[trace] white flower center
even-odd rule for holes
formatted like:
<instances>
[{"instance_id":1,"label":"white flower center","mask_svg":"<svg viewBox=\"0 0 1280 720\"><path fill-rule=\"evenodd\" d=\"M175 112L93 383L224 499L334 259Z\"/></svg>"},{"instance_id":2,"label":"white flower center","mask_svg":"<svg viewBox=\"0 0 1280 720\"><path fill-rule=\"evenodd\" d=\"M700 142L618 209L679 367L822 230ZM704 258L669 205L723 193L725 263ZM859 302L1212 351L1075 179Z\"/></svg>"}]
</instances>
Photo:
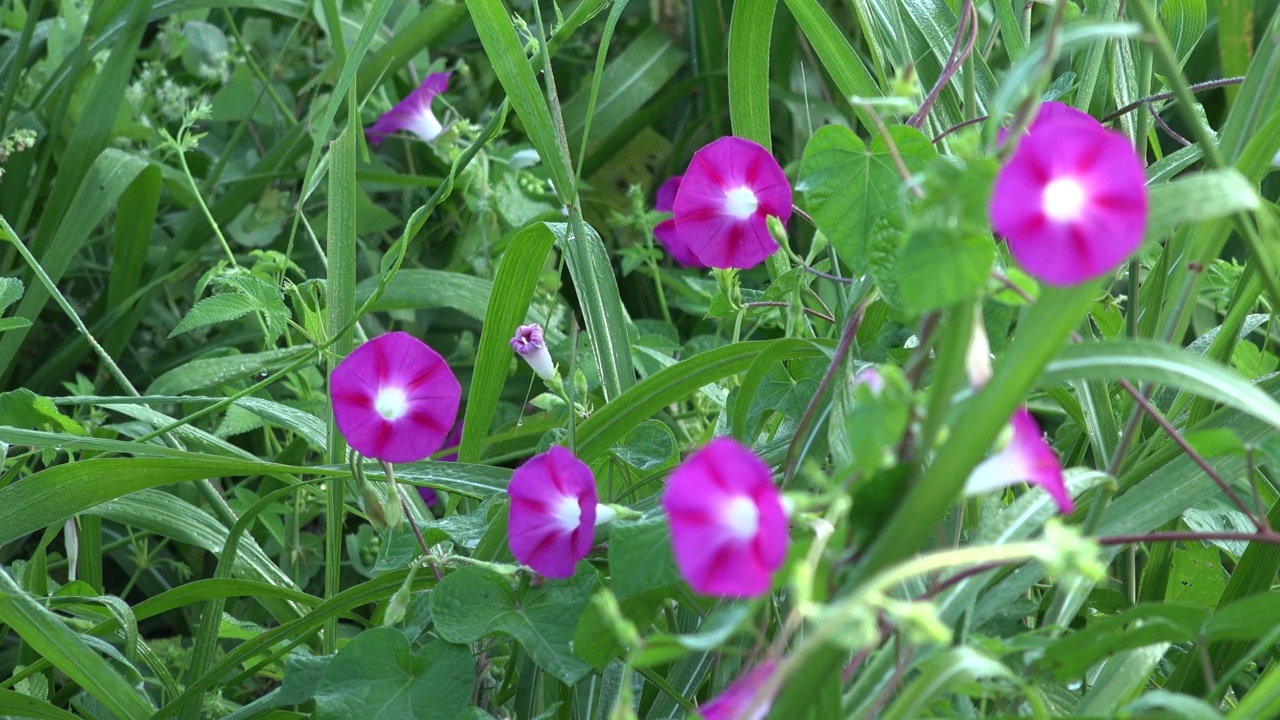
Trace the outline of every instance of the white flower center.
<instances>
[{"instance_id":1,"label":"white flower center","mask_svg":"<svg viewBox=\"0 0 1280 720\"><path fill-rule=\"evenodd\" d=\"M723 519L727 528L732 536L741 541L749 540L756 535L759 525L759 511L754 501L746 496L738 495L725 506L723 513Z\"/></svg>"},{"instance_id":2,"label":"white flower center","mask_svg":"<svg viewBox=\"0 0 1280 720\"><path fill-rule=\"evenodd\" d=\"M442 131L442 124L438 121L429 107L416 116L410 130L424 140L430 142L440 135Z\"/></svg>"},{"instance_id":3,"label":"white flower center","mask_svg":"<svg viewBox=\"0 0 1280 720\"><path fill-rule=\"evenodd\" d=\"M1070 222L1078 219L1085 204L1086 196L1085 190L1079 181L1073 178L1059 178L1052 181L1044 188L1042 198L1042 209L1046 216L1054 222Z\"/></svg>"},{"instance_id":4,"label":"white flower center","mask_svg":"<svg viewBox=\"0 0 1280 720\"><path fill-rule=\"evenodd\" d=\"M374 402L375 408L380 415L388 421L396 421L408 413L409 405L406 395L402 389L395 387L384 387L379 390Z\"/></svg>"},{"instance_id":5,"label":"white flower center","mask_svg":"<svg viewBox=\"0 0 1280 720\"><path fill-rule=\"evenodd\" d=\"M581 508L577 499L570 496L565 496L560 499L553 509L551 514L556 526L564 532L571 532L579 527L581 515Z\"/></svg>"},{"instance_id":6,"label":"white flower center","mask_svg":"<svg viewBox=\"0 0 1280 720\"><path fill-rule=\"evenodd\" d=\"M725 212L732 217L739 220L744 220L755 214L758 206L758 201L754 192L749 187L743 186L730 190L726 193Z\"/></svg>"}]
</instances>

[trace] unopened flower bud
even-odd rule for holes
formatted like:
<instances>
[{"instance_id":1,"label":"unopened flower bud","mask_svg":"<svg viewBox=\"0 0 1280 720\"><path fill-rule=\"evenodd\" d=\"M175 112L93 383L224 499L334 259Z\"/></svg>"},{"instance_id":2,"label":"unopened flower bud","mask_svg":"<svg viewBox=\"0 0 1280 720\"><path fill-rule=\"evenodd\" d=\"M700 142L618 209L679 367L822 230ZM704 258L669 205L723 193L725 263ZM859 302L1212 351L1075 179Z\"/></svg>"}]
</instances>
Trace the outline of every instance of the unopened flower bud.
<instances>
[{"instance_id":1,"label":"unopened flower bud","mask_svg":"<svg viewBox=\"0 0 1280 720\"><path fill-rule=\"evenodd\" d=\"M512 349L525 360L537 375L546 381L553 381L557 375L554 364L543 338L543 331L540 325L534 324L520 326L510 342Z\"/></svg>"}]
</instances>

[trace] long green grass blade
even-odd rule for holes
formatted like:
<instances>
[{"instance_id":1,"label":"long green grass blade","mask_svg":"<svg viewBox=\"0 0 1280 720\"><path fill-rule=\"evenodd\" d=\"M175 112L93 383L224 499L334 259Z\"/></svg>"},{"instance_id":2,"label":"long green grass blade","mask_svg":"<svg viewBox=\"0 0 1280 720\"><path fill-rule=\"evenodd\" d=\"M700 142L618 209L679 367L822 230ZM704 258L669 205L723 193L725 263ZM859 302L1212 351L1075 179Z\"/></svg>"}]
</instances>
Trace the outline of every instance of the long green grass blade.
<instances>
[{"instance_id":1,"label":"long green grass blade","mask_svg":"<svg viewBox=\"0 0 1280 720\"><path fill-rule=\"evenodd\" d=\"M28 645L123 720L144 720L152 715L154 711L146 700L104 660L89 648L82 639L61 620L24 591L13 579L5 569L0 568L0 623L6 625Z\"/></svg>"},{"instance_id":2,"label":"long green grass blade","mask_svg":"<svg viewBox=\"0 0 1280 720\"><path fill-rule=\"evenodd\" d=\"M728 77L730 116L734 134L758 143L768 149L772 148L769 103L769 75L770 47L777 0L736 0L733 5L728 44Z\"/></svg>"},{"instance_id":3,"label":"long green grass blade","mask_svg":"<svg viewBox=\"0 0 1280 720\"><path fill-rule=\"evenodd\" d=\"M518 325L525 319L534 290L555 238L547 224L538 223L516 233L509 242L496 278L489 301L472 380L467 398L464 427L459 452L459 460L465 463L478 461L483 440L488 434L512 360L509 341Z\"/></svg>"}]
</instances>

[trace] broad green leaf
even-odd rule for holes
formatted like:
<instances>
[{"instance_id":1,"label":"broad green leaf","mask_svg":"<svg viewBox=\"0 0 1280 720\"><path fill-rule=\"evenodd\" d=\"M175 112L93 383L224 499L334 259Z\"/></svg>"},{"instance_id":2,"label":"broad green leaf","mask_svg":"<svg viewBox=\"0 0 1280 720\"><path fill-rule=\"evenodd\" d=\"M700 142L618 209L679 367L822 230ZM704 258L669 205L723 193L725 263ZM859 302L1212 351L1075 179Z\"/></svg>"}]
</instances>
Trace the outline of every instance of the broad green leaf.
<instances>
[{"instance_id":1,"label":"broad green leaf","mask_svg":"<svg viewBox=\"0 0 1280 720\"><path fill-rule=\"evenodd\" d=\"M638 520L618 521L611 526L609 538L609 561L612 589L620 601L646 591L668 587L680 582L680 575L675 566L670 541L670 534L665 517L651 517Z\"/></svg>"},{"instance_id":2,"label":"broad green leaf","mask_svg":"<svg viewBox=\"0 0 1280 720\"><path fill-rule=\"evenodd\" d=\"M473 462L479 459L483 439L489 435L490 428L507 376L513 354L509 342L517 327L526 316L536 285L554 241L554 235L545 223L537 223L518 232L511 238L495 279L484 320L485 331L481 336L473 375L467 398L464 427L459 452L459 461Z\"/></svg>"},{"instance_id":3,"label":"broad green leaf","mask_svg":"<svg viewBox=\"0 0 1280 720\"><path fill-rule=\"evenodd\" d=\"M493 495L505 492L512 473L510 469L485 465L425 460L413 463L397 464L395 468L396 482L429 487L438 490L483 500ZM384 473L381 468L370 466L365 471L368 478L384 478ZM333 471L340 471L342 466L332 466Z\"/></svg>"},{"instance_id":4,"label":"broad green leaf","mask_svg":"<svg viewBox=\"0 0 1280 720\"><path fill-rule=\"evenodd\" d=\"M904 179L884 141L877 136L869 147L848 129L837 126L826 126L817 131L805 147L797 188L804 195L805 205L819 229L832 243L842 259L855 274L863 272L868 265L868 245L871 228L884 212L900 205L906 196ZM909 173L919 173L936 154L931 143L919 131L903 126L894 126L888 130Z\"/></svg>"},{"instance_id":5,"label":"broad green leaf","mask_svg":"<svg viewBox=\"0 0 1280 720\"><path fill-rule=\"evenodd\" d=\"M376 311L403 309L418 309L451 308L478 320L484 320L490 297L493 290L493 282L487 279L456 273L436 270L411 268L399 270L386 289L370 309ZM370 277L356 287L356 302L361 305L372 295L379 283L379 277Z\"/></svg>"},{"instance_id":6,"label":"broad green leaf","mask_svg":"<svg viewBox=\"0 0 1280 720\"><path fill-rule=\"evenodd\" d=\"M475 680L475 662L469 647L440 641L430 642L415 653L404 633L392 628L373 628L362 631L333 657L316 687L316 711L318 720L347 720L358 717L374 720L453 720L469 705Z\"/></svg>"},{"instance_id":7,"label":"broad green leaf","mask_svg":"<svg viewBox=\"0 0 1280 720\"><path fill-rule=\"evenodd\" d=\"M911 233L898 258L899 289L904 309L913 314L919 314L944 307L973 297L985 287L996 250L989 237L968 234L948 235L925 230Z\"/></svg>"},{"instance_id":8,"label":"broad green leaf","mask_svg":"<svg viewBox=\"0 0 1280 720\"><path fill-rule=\"evenodd\" d=\"M1002 663L967 646L960 646L948 650L924 664L918 677L906 685L895 701L887 707L882 717L886 720L911 720L929 715L927 709L938 699L955 692L963 692L968 688L975 688L975 681L997 679L1023 686L1021 678Z\"/></svg>"},{"instance_id":9,"label":"broad green leaf","mask_svg":"<svg viewBox=\"0 0 1280 720\"><path fill-rule=\"evenodd\" d=\"M279 370L314 350L308 345L299 345L290 348L253 353L240 354L223 357L196 359L165 373L154 380L146 391L146 395L177 395L194 390L213 387L221 384L238 380L252 382L259 373Z\"/></svg>"},{"instance_id":10,"label":"broad green leaf","mask_svg":"<svg viewBox=\"0 0 1280 720\"><path fill-rule=\"evenodd\" d=\"M679 461L679 455L676 438L670 428L659 420L647 420L625 436L614 449L613 453L621 460L637 470L646 473L673 466Z\"/></svg>"},{"instance_id":11,"label":"broad green leaf","mask_svg":"<svg viewBox=\"0 0 1280 720\"><path fill-rule=\"evenodd\" d=\"M523 592L518 601L512 584L513 580L481 567L464 566L452 572L439 582L430 595L430 606L437 633L446 641L459 643L474 642L498 631L515 639L539 667L565 684L573 684L590 672L592 667L573 655L572 642L579 619L599 584L598 573L586 563L579 563L578 571L572 579L550 582Z\"/></svg>"}]
</instances>

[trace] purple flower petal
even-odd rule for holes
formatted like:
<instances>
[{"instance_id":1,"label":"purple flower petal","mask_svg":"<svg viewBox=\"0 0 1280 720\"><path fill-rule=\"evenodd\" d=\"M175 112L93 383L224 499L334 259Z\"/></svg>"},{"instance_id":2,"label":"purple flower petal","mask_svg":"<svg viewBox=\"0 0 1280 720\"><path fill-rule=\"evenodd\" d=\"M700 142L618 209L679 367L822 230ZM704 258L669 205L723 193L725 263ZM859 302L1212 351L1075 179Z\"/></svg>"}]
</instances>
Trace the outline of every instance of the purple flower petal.
<instances>
[{"instance_id":1,"label":"purple flower petal","mask_svg":"<svg viewBox=\"0 0 1280 720\"><path fill-rule=\"evenodd\" d=\"M734 682L719 695L707 703L698 708L704 720L763 720L771 709L773 698L768 696L755 703L758 690L766 684L777 668L777 662L767 661L757 666ZM754 711L747 713L754 705Z\"/></svg>"},{"instance_id":2,"label":"purple flower petal","mask_svg":"<svg viewBox=\"0 0 1280 720\"><path fill-rule=\"evenodd\" d=\"M1040 105L1035 118L1027 132L1033 132L1038 128L1048 125L1059 124L1077 124L1083 127L1098 129L1102 128L1101 124L1091 116L1084 112L1064 103L1053 101L1047 101ZM997 146L1002 147L1008 139L1009 131L1004 128L998 130L997 141Z\"/></svg>"},{"instance_id":3,"label":"purple flower petal","mask_svg":"<svg viewBox=\"0 0 1280 720\"><path fill-rule=\"evenodd\" d=\"M441 124L432 112L431 105L435 96L446 91L451 72L429 74L418 88L378 119L373 125L366 129L366 136L371 145L379 145L386 136L399 131L411 132L425 141L433 141L442 131Z\"/></svg>"},{"instance_id":4,"label":"purple flower petal","mask_svg":"<svg viewBox=\"0 0 1280 720\"><path fill-rule=\"evenodd\" d=\"M563 447L554 446L548 452L535 456L515 471L509 484L510 510L508 525L510 549L517 560L549 578L567 578L573 575L576 564L590 552L593 542L598 497L594 479L588 466Z\"/></svg>"},{"instance_id":5,"label":"purple flower petal","mask_svg":"<svg viewBox=\"0 0 1280 720\"><path fill-rule=\"evenodd\" d=\"M696 152L681 182L674 204L674 219L680 236L703 263L711 267L748 269L758 264L778 249L777 243L768 232L766 218L772 214L784 223L790 218L792 194L791 188L781 168L769 152L756 143L736 137L726 137L715 141Z\"/></svg>"},{"instance_id":6,"label":"purple flower petal","mask_svg":"<svg viewBox=\"0 0 1280 720\"><path fill-rule=\"evenodd\" d=\"M543 331L538 323L518 327L510 342L511 347L520 357L524 359L539 377L548 381L554 379L556 375L554 362L544 342Z\"/></svg>"},{"instance_id":7,"label":"purple flower petal","mask_svg":"<svg viewBox=\"0 0 1280 720\"><path fill-rule=\"evenodd\" d=\"M1044 440L1041 430L1025 407L1019 407L1011 420L1013 435L1008 447L980 463L968 478L965 489L965 495L979 495L1022 482L1039 486L1049 493L1063 514L1074 511L1074 503L1066 488L1063 473L1058 457Z\"/></svg>"},{"instance_id":8,"label":"purple flower petal","mask_svg":"<svg viewBox=\"0 0 1280 720\"><path fill-rule=\"evenodd\" d=\"M660 186L656 194L655 203L655 209L659 212L674 212L675 200L682 181L682 175L676 175L669 179Z\"/></svg>"},{"instance_id":9,"label":"purple flower petal","mask_svg":"<svg viewBox=\"0 0 1280 720\"><path fill-rule=\"evenodd\" d=\"M1073 122L1038 125L1022 141L996 179L989 208L993 229L1005 239L1013 256L1029 274L1050 285L1072 285L1099 277L1115 269L1141 245L1146 225L1147 203L1143 165L1126 138L1116 133Z\"/></svg>"},{"instance_id":10,"label":"purple flower petal","mask_svg":"<svg viewBox=\"0 0 1280 720\"><path fill-rule=\"evenodd\" d=\"M681 574L695 591L702 594L735 597L751 597L767 592L772 582L772 575L784 561L789 541L787 519L767 465L748 449L732 438L717 438L693 454L671 474L661 500L670 522L674 555Z\"/></svg>"},{"instance_id":11,"label":"purple flower petal","mask_svg":"<svg viewBox=\"0 0 1280 720\"><path fill-rule=\"evenodd\" d=\"M456 377L442 357L428 346L407 333L391 332L373 339L357 348L333 370L330 380L330 393L336 425L350 446L364 456L390 462L413 462L427 457L440 448L457 415L461 389Z\"/></svg>"}]
</instances>

